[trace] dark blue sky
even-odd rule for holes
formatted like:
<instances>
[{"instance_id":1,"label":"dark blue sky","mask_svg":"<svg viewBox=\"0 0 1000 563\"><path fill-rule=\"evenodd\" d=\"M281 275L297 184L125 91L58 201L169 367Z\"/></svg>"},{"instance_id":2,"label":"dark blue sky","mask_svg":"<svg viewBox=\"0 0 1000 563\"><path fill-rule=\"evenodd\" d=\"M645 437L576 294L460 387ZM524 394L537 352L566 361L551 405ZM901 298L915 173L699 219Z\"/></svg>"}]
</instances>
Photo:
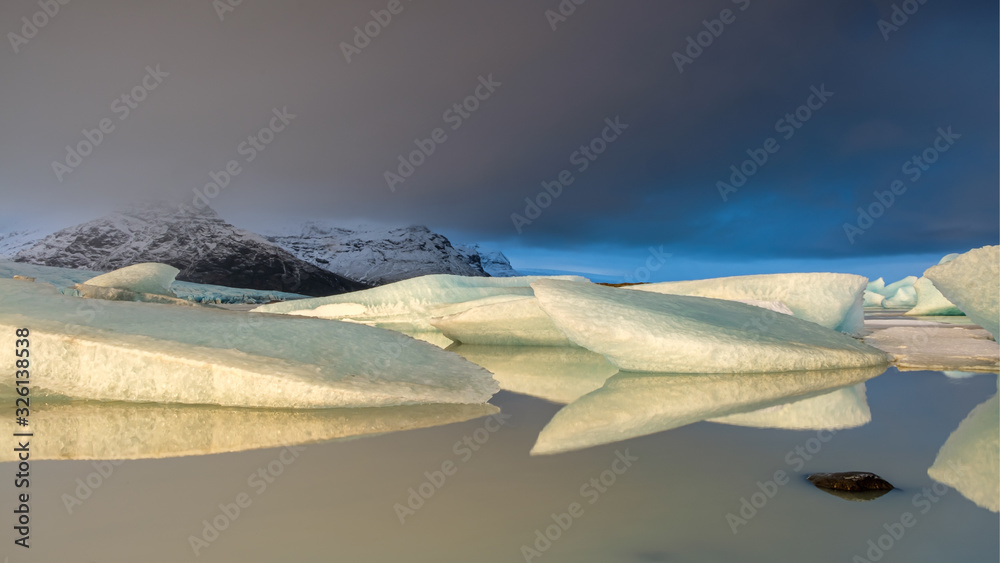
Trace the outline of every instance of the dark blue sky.
<instances>
[{"instance_id":1,"label":"dark blue sky","mask_svg":"<svg viewBox=\"0 0 1000 563\"><path fill-rule=\"evenodd\" d=\"M8 41L0 55L4 110L0 115L0 229L40 224L56 227L92 218L131 200L153 198L189 199L233 159L241 170L211 203L233 223L253 229L304 219L427 225L461 242L481 241L506 251L516 266L628 273L645 263L651 245L673 256L653 279L803 269L917 274L939 255L998 242L998 3L966 0L798 2L791 0L634 1L585 3L552 28L546 10L559 10L559 0L408 2L386 25L370 24L379 34L346 59L344 48L388 1L244 3L219 18L208 1L69 4L15 50L10 38L38 8L31 2L4 3L0 15ZM66 145L76 145L106 117L116 128L61 181L52 162L66 163ZM439 127L444 138L404 182L388 187L385 175ZM250 163L243 141L271 123L272 109L286 107L295 116ZM124 117L113 101L142 83L146 66L159 64L169 75ZM766 163L724 201L717 187L755 151L759 159L769 145ZM554 181L566 169L574 180L533 220L524 198L547 202L541 183ZM577 150L603 134L613 142L583 170ZM706 19L717 35L678 71L678 56L699 33L707 44ZM944 151L916 178L908 162L936 143ZM792 130L778 121L810 101L809 119ZM918 8L896 30L880 31L879 20L903 22L895 8ZM889 192L897 179L897 193L882 214L874 192ZM448 108L479 91L469 113ZM606 119L617 117L628 129L605 132ZM874 210L879 217L859 222L858 207ZM810 99L814 88L833 94Z\"/></svg>"}]
</instances>

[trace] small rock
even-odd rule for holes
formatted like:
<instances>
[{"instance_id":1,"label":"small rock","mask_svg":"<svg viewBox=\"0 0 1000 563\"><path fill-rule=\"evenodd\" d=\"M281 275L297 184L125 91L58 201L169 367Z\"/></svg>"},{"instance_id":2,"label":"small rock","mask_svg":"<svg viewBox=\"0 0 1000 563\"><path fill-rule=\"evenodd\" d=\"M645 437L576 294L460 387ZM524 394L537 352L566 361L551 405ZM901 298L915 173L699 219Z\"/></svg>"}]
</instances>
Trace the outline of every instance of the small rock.
<instances>
[{"instance_id":1,"label":"small rock","mask_svg":"<svg viewBox=\"0 0 1000 563\"><path fill-rule=\"evenodd\" d=\"M37 278L18 275L14 275L12 279L17 280L29 282L35 282Z\"/></svg>"},{"instance_id":2,"label":"small rock","mask_svg":"<svg viewBox=\"0 0 1000 563\"><path fill-rule=\"evenodd\" d=\"M882 491L888 491L894 489L895 487L874 473L862 472L843 472L841 473L818 473L808 476L808 480L820 488L851 492Z\"/></svg>"}]
</instances>

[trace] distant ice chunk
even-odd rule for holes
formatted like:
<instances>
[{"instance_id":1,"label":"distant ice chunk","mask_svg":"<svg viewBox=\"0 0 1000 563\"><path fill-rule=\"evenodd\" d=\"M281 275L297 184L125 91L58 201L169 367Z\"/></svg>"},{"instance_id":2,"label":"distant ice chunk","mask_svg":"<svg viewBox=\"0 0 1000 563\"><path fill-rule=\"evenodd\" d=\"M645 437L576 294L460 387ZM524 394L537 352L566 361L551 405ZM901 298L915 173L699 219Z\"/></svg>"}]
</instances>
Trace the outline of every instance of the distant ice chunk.
<instances>
[{"instance_id":1,"label":"distant ice chunk","mask_svg":"<svg viewBox=\"0 0 1000 563\"><path fill-rule=\"evenodd\" d=\"M917 296L913 285L909 285L898 288L890 297L886 298L883 302L883 307L889 309L909 309L913 307L917 304Z\"/></svg>"},{"instance_id":2,"label":"distant ice chunk","mask_svg":"<svg viewBox=\"0 0 1000 563\"><path fill-rule=\"evenodd\" d=\"M880 277L875 280L868 283L865 290L874 293L881 294L881 292L885 287L885 283L884 278Z\"/></svg>"},{"instance_id":3,"label":"distant ice chunk","mask_svg":"<svg viewBox=\"0 0 1000 563\"><path fill-rule=\"evenodd\" d=\"M805 320L730 301L698 297L652 293L556 280L542 280L532 284L541 307L568 338L576 344L607 357L611 363L624 370L654 372L703 373L739 373L808 370L883 365L891 360L888 355L848 336Z\"/></svg>"},{"instance_id":4,"label":"distant ice chunk","mask_svg":"<svg viewBox=\"0 0 1000 563\"><path fill-rule=\"evenodd\" d=\"M946 263L929 268L924 274L943 295L965 313L972 321L986 329L996 338L1000 332L1000 246L987 246L966 253Z\"/></svg>"},{"instance_id":5,"label":"distant ice chunk","mask_svg":"<svg viewBox=\"0 0 1000 563\"><path fill-rule=\"evenodd\" d=\"M1000 511L1000 402L995 394L991 399L973 409L950 436L940 450L933 464L928 470L928 475L933 479L955 489L978 506L994 512Z\"/></svg>"},{"instance_id":6,"label":"distant ice chunk","mask_svg":"<svg viewBox=\"0 0 1000 563\"><path fill-rule=\"evenodd\" d=\"M475 346L465 344L449 348L449 350L490 371L504 390L537 397L556 403L566 404L601 387L608 378L619 371L602 356L580 348Z\"/></svg>"},{"instance_id":7,"label":"distant ice chunk","mask_svg":"<svg viewBox=\"0 0 1000 563\"><path fill-rule=\"evenodd\" d=\"M175 297L170 287L179 272L177 268L166 264L156 263L140 263L99 275L84 282L86 285L100 287L123 289L138 293L154 294Z\"/></svg>"},{"instance_id":8,"label":"distant ice chunk","mask_svg":"<svg viewBox=\"0 0 1000 563\"><path fill-rule=\"evenodd\" d=\"M326 297L265 305L257 308L257 312L292 314L339 320L350 320L392 329L436 331L429 321L430 317L440 317L459 313L471 307L486 304L482 299L491 298L501 301L534 294L529 284L543 277L511 277L507 278L469 277L441 274L414 278L362 291ZM565 276L557 279L587 281L577 276Z\"/></svg>"},{"instance_id":9,"label":"distant ice chunk","mask_svg":"<svg viewBox=\"0 0 1000 563\"><path fill-rule=\"evenodd\" d=\"M357 409L253 409L229 407L73 401L32 404L30 427L18 430L11 398L2 402L0 428L9 434L26 430L45 436L45 440L31 444L31 459L84 460L156 459L284 447L368 436L455 423L498 413L500 409L488 404L443 404ZM0 462L17 461L17 452L5 447L0 455Z\"/></svg>"},{"instance_id":10,"label":"distant ice chunk","mask_svg":"<svg viewBox=\"0 0 1000 563\"><path fill-rule=\"evenodd\" d=\"M915 306L905 314L913 316L950 316L963 315L962 311L946 298L941 293L928 278L922 277L917 280L913 287L915 291L917 302Z\"/></svg>"},{"instance_id":11,"label":"distant ice chunk","mask_svg":"<svg viewBox=\"0 0 1000 563\"><path fill-rule=\"evenodd\" d=\"M673 429L697 422L744 413L822 395L842 387L854 386L881 374L885 367L869 367L856 369L738 375L728 374L646 374L622 372L609 379L602 388L579 399L560 410L542 430L531 454L551 454L581 449Z\"/></svg>"},{"instance_id":12,"label":"distant ice chunk","mask_svg":"<svg viewBox=\"0 0 1000 563\"><path fill-rule=\"evenodd\" d=\"M757 428L773 428L793 430L836 430L860 427L871 421L871 411L866 399L866 385L862 383L851 387L847 387L815 397L765 408L751 412L729 415L724 417L709 419L710 422Z\"/></svg>"},{"instance_id":13,"label":"distant ice chunk","mask_svg":"<svg viewBox=\"0 0 1000 563\"><path fill-rule=\"evenodd\" d=\"M0 279L0 347L14 350L15 328L30 328L33 391L85 399L259 407L298 408L368 407L432 403L484 403L499 387L487 371L435 346L392 332L360 325L305 318L282 317L196 307L166 307L155 304L84 300L62 295L50 286Z\"/></svg>"},{"instance_id":14,"label":"distant ice chunk","mask_svg":"<svg viewBox=\"0 0 1000 563\"><path fill-rule=\"evenodd\" d=\"M788 307L797 317L831 329L859 336L863 333L863 292L867 284L866 278L854 275L827 273L796 273L741 276L691 281L668 282L627 286L631 290L666 294L685 295L732 300L746 300L779 301Z\"/></svg>"},{"instance_id":15,"label":"distant ice chunk","mask_svg":"<svg viewBox=\"0 0 1000 563\"><path fill-rule=\"evenodd\" d=\"M912 287L916 282L918 278L914 276L907 276L907 277L887 285L876 292L880 293L887 298L893 297L901 288L908 287Z\"/></svg>"},{"instance_id":16,"label":"distant ice chunk","mask_svg":"<svg viewBox=\"0 0 1000 563\"><path fill-rule=\"evenodd\" d=\"M872 291L866 290L864 293L864 297L863 306L867 308L882 308L885 297L878 293Z\"/></svg>"},{"instance_id":17,"label":"distant ice chunk","mask_svg":"<svg viewBox=\"0 0 1000 563\"><path fill-rule=\"evenodd\" d=\"M466 303L470 308L460 313L439 318L432 318L429 322L451 340L465 344L503 346L545 346L564 347L575 346L556 326L548 316L538 305L537 299L530 296L520 296L515 299L476 305L482 301Z\"/></svg>"}]
</instances>

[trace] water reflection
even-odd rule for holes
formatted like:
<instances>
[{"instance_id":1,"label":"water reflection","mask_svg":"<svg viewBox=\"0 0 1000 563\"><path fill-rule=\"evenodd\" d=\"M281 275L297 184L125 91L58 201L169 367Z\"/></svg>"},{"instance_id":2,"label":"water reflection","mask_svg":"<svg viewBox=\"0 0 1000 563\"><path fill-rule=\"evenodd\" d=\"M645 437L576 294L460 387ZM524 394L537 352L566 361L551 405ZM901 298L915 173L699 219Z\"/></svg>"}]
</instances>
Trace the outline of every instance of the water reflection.
<instances>
[{"instance_id":1,"label":"water reflection","mask_svg":"<svg viewBox=\"0 0 1000 563\"><path fill-rule=\"evenodd\" d=\"M468 405L450 404L376 408L340 409L272 410L202 406L84 402L32 403L29 431L35 433L31 445L31 459L66 459L83 460L148 459L202 455L286 446L368 436L455 423L495 414L500 410L493 405ZM0 430L9 436L26 430L16 425L13 408L0 409ZM18 455L8 448L0 456L0 462L16 460Z\"/></svg>"},{"instance_id":2,"label":"water reflection","mask_svg":"<svg viewBox=\"0 0 1000 563\"><path fill-rule=\"evenodd\" d=\"M447 349L493 373L501 388L509 391L541 398L557 403L566 404L602 387L606 380L619 371L602 356L581 348L533 347L502 347L467 345L456 345Z\"/></svg>"},{"instance_id":3,"label":"water reflection","mask_svg":"<svg viewBox=\"0 0 1000 563\"><path fill-rule=\"evenodd\" d=\"M995 394L991 399L975 407L950 436L940 450L933 464L928 470L928 475L933 479L955 489L978 506L997 513L1000 508L1000 401Z\"/></svg>"},{"instance_id":4,"label":"water reflection","mask_svg":"<svg viewBox=\"0 0 1000 563\"><path fill-rule=\"evenodd\" d=\"M843 387L855 386L885 372L884 366L834 370L752 374L654 374L622 372L610 378L603 387L581 398L559 411L542 431L533 449L532 454L550 454L580 449L660 432L701 421L749 412L819 396ZM856 408L852 408L844 416L857 418ZM835 410L824 417L828 420L839 418ZM772 413L762 417L776 416Z\"/></svg>"},{"instance_id":5,"label":"water reflection","mask_svg":"<svg viewBox=\"0 0 1000 563\"><path fill-rule=\"evenodd\" d=\"M862 383L818 396L754 411L710 419L711 422L748 427L796 430L838 430L859 427L871 422L871 412L866 399L866 385Z\"/></svg>"}]
</instances>

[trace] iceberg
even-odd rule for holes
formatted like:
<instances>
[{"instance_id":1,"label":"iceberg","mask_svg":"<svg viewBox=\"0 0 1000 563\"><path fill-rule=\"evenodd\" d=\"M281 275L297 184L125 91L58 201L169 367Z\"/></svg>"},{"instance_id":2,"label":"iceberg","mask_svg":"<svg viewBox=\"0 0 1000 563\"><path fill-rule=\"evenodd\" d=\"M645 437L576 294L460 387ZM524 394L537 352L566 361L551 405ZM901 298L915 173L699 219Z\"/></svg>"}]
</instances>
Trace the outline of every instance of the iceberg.
<instances>
[{"instance_id":1,"label":"iceberg","mask_svg":"<svg viewBox=\"0 0 1000 563\"><path fill-rule=\"evenodd\" d=\"M917 304L917 295L913 285L898 288L892 295L883 301L883 307L889 309L909 309L913 307Z\"/></svg>"},{"instance_id":2,"label":"iceberg","mask_svg":"<svg viewBox=\"0 0 1000 563\"><path fill-rule=\"evenodd\" d=\"M891 298L902 288L907 287L911 287L914 285L918 278L914 276L909 276L885 286L879 290L877 292L887 298Z\"/></svg>"},{"instance_id":3,"label":"iceberg","mask_svg":"<svg viewBox=\"0 0 1000 563\"><path fill-rule=\"evenodd\" d=\"M916 304L906 315L917 316L952 316L963 315L962 311L941 294L930 280L926 277L922 277L917 280L913 287L915 291L917 301Z\"/></svg>"},{"instance_id":4,"label":"iceberg","mask_svg":"<svg viewBox=\"0 0 1000 563\"><path fill-rule=\"evenodd\" d=\"M27 430L46 438L30 446L32 459L89 460L157 459L244 451L359 438L460 422L499 413L499 408L488 404L468 405L444 404L355 409L313 409L305 410L261 409L209 406L79 402L33 403L29 428L15 426L14 408L4 406L0 426L8 435ZM0 454L0 462L17 461L17 453L10 447ZM3 404L14 405L12 397Z\"/></svg>"},{"instance_id":5,"label":"iceberg","mask_svg":"<svg viewBox=\"0 0 1000 563\"><path fill-rule=\"evenodd\" d=\"M128 290L137 293L141 293L176 297L170 288L180 270L167 264L153 263L140 263L102 274L88 280L82 283L89 286Z\"/></svg>"},{"instance_id":6,"label":"iceberg","mask_svg":"<svg viewBox=\"0 0 1000 563\"><path fill-rule=\"evenodd\" d=\"M540 306L567 337L577 345L603 355L615 366L628 371L694 373L741 373L809 370L884 365L892 360L888 355L851 337L808 321L736 302L709 298L654 293L556 280L542 280L532 284Z\"/></svg>"},{"instance_id":7,"label":"iceberg","mask_svg":"<svg viewBox=\"0 0 1000 563\"><path fill-rule=\"evenodd\" d=\"M973 409L950 436L940 450L933 464L928 470L928 475L933 479L955 489L978 506L994 512L1000 511L1000 402L995 394L991 399Z\"/></svg>"},{"instance_id":8,"label":"iceberg","mask_svg":"<svg viewBox=\"0 0 1000 563\"><path fill-rule=\"evenodd\" d=\"M448 349L491 372L503 390L544 399L554 403L567 404L601 387L606 380L619 371L602 356L580 348L475 346L462 344Z\"/></svg>"},{"instance_id":9,"label":"iceberg","mask_svg":"<svg viewBox=\"0 0 1000 563\"><path fill-rule=\"evenodd\" d=\"M271 304L259 307L254 311L316 317L335 320L348 320L396 330L422 331L437 331L429 322L430 317L440 317L459 313L473 306L480 306L486 303L480 300L491 298L502 301L524 296L532 296L531 282L546 278L533 276L501 278L473 277L439 274L409 279L371 289L326 297ZM578 276L562 276L555 279L588 281Z\"/></svg>"},{"instance_id":10,"label":"iceberg","mask_svg":"<svg viewBox=\"0 0 1000 563\"><path fill-rule=\"evenodd\" d=\"M872 291L866 290L863 297L863 306L867 308L871 307L882 308L885 297L878 293Z\"/></svg>"},{"instance_id":11,"label":"iceberg","mask_svg":"<svg viewBox=\"0 0 1000 563\"><path fill-rule=\"evenodd\" d=\"M451 340L464 344L503 346L533 346L564 347L575 346L556 326L544 311L539 307L537 299L531 296L520 296L514 299L478 305L484 300L466 303L470 308L460 313L443 317L429 319L430 324L438 329Z\"/></svg>"},{"instance_id":12,"label":"iceberg","mask_svg":"<svg viewBox=\"0 0 1000 563\"><path fill-rule=\"evenodd\" d=\"M869 282L866 287L866 291L879 294L883 291L885 287L885 283L884 278L880 277L878 279Z\"/></svg>"},{"instance_id":13,"label":"iceberg","mask_svg":"<svg viewBox=\"0 0 1000 563\"><path fill-rule=\"evenodd\" d=\"M971 320L991 333L995 340L1000 332L1000 246L987 246L966 253L948 262L931 267L924 274L945 297L965 313Z\"/></svg>"},{"instance_id":14,"label":"iceberg","mask_svg":"<svg viewBox=\"0 0 1000 563\"><path fill-rule=\"evenodd\" d=\"M729 415L724 417L709 419L710 422L757 428L772 428L792 430L837 430L861 427L871 422L871 411L866 399L866 387L863 382L852 387L843 388L823 395L745 413Z\"/></svg>"},{"instance_id":15,"label":"iceberg","mask_svg":"<svg viewBox=\"0 0 1000 563\"><path fill-rule=\"evenodd\" d=\"M622 372L609 379L602 388L579 399L560 410L542 430L532 450L532 455L561 453L615 442L677 428L701 421L745 413L825 394L842 387L854 386L879 375L885 370L881 366L851 369L741 375L727 374L649 374Z\"/></svg>"},{"instance_id":16,"label":"iceberg","mask_svg":"<svg viewBox=\"0 0 1000 563\"><path fill-rule=\"evenodd\" d=\"M827 273L797 273L742 276L702 280L658 283L628 286L624 289L665 294L684 295L731 300L779 301L788 307L796 317L836 330L854 335L861 335L863 331L863 292L867 282L866 278L854 275Z\"/></svg>"},{"instance_id":17,"label":"iceberg","mask_svg":"<svg viewBox=\"0 0 1000 563\"><path fill-rule=\"evenodd\" d=\"M484 403L499 389L487 371L453 354L401 334L356 324L196 307L179 307L154 304L84 300L63 295L51 286L0 279L0 346L13 351L16 328L30 328L31 377L35 391L83 399L279 408L368 407L434 403Z\"/></svg>"}]
</instances>

